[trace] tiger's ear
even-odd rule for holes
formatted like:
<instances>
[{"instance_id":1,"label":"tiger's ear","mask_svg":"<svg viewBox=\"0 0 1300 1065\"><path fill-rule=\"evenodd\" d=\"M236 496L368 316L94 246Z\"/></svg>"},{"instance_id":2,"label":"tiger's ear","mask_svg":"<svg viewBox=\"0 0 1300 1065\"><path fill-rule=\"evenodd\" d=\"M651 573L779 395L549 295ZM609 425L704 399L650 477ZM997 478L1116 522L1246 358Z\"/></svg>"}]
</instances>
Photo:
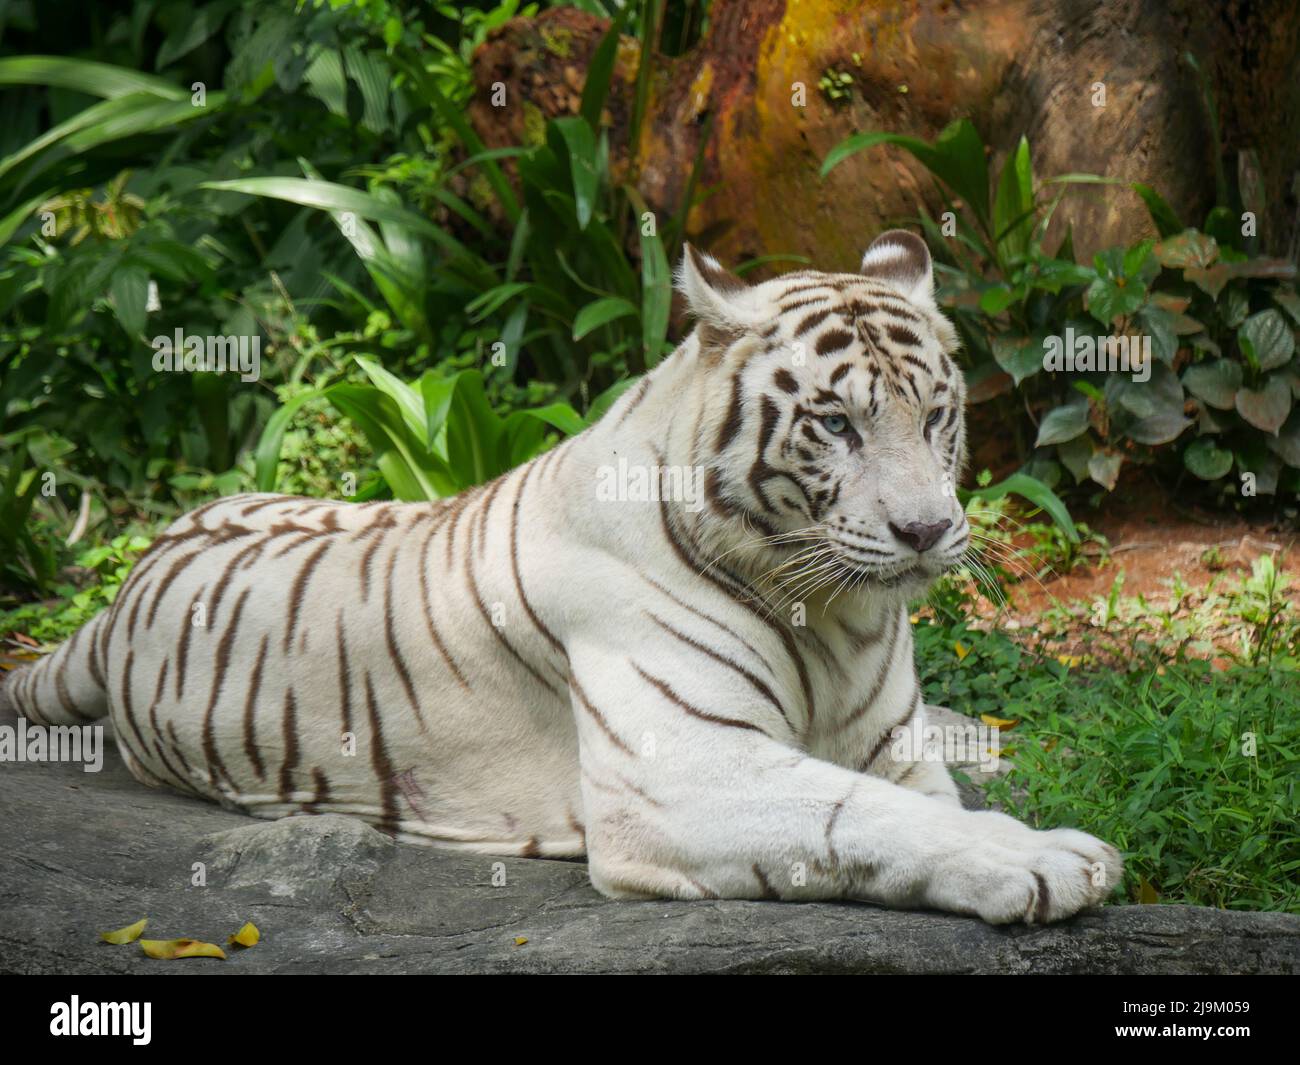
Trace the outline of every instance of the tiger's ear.
<instances>
[{"instance_id":1,"label":"tiger's ear","mask_svg":"<svg viewBox=\"0 0 1300 1065\"><path fill-rule=\"evenodd\" d=\"M685 298L689 312L705 327L727 334L741 332L753 324L744 296L750 291L744 281L726 269L711 256L699 251L689 244L685 244L676 275L676 286Z\"/></svg>"},{"instance_id":2,"label":"tiger's ear","mask_svg":"<svg viewBox=\"0 0 1300 1065\"><path fill-rule=\"evenodd\" d=\"M908 298L918 303L934 305L933 267L929 251L923 240L911 232L895 229L883 233L873 242L864 255L860 270L863 275L890 283L901 289Z\"/></svg>"}]
</instances>

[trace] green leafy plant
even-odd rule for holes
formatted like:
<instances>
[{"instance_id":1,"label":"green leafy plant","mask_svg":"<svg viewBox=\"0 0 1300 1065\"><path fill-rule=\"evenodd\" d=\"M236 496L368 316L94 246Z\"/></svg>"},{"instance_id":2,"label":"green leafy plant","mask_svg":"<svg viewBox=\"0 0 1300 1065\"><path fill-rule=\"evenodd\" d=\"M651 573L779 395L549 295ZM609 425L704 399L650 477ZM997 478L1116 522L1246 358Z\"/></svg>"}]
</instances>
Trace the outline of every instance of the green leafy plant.
<instances>
[{"instance_id":1,"label":"green leafy plant","mask_svg":"<svg viewBox=\"0 0 1300 1065\"><path fill-rule=\"evenodd\" d=\"M151 544L150 538L126 533L106 543L83 550L76 558L75 564L85 575L84 586L79 589L69 584L57 588L61 598L53 609L46 603L26 604L7 611L0 611L0 636L17 631L40 643L52 646L65 639L112 602L140 556Z\"/></svg>"},{"instance_id":2,"label":"green leafy plant","mask_svg":"<svg viewBox=\"0 0 1300 1065\"><path fill-rule=\"evenodd\" d=\"M649 211L629 179L616 181L610 167L608 136L599 119L615 64L624 16L619 16L598 48L588 71L580 115L555 118L545 124L540 144L489 152L419 57L397 51L393 60L408 98L433 113L459 139L468 157L444 175L447 182L466 166L477 170L493 200L492 212L455 194L449 184L425 188L449 211L449 224L431 222L403 205L391 189L361 190L323 179L305 160L298 160L304 177L251 177L204 183L215 192L254 195L328 211L361 260L394 316L426 348L434 344L430 298L458 304L469 322L494 334L493 361L513 377L526 351L534 374L554 383L565 396L604 390L625 374L653 366L666 353L671 295L670 254L680 242L686 211L661 222ZM522 191L522 203L502 167L511 159ZM645 5L643 33L653 33L654 5ZM491 220L494 213L509 223L511 233L499 235ZM472 245L455 234L458 225L475 236Z\"/></svg>"},{"instance_id":3,"label":"green leafy plant","mask_svg":"<svg viewBox=\"0 0 1300 1065\"><path fill-rule=\"evenodd\" d=\"M1082 680L1073 671L1051 672L1038 685L1012 692L1000 715L1020 722L1002 740L1015 736L1011 773L989 785L990 797L1042 827L1074 826L1112 842L1126 855L1125 887L1130 900L1177 902L1234 909L1300 911L1296 873L1300 868L1300 797L1295 766L1300 755L1300 716L1292 677L1260 666L1215 673L1207 663L1191 661L1139 674L1107 670Z\"/></svg>"},{"instance_id":4,"label":"green leafy plant","mask_svg":"<svg viewBox=\"0 0 1300 1065\"><path fill-rule=\"evenodd\" d=\"M408 501L442 498L491 480L549 448L548 432L580 433L588 424L569 404L561 402L500 416L490 405L479 370L463 370L445 377L430 369L413 386L401 380L370 358L358 356L356 361L370 383L339 382L317 392L303 392L280 409L269 423L257 450L257 485L260 490L274 490L283 433L299 407L319 394L358 427L373 450L377 467L395 497Z\"/></svg>"},{"instance_id":5,"label":"green leafy plant","mask_svg":"<svg viewBox=\"0 0 1300 1065\"><path fill-rule=\"evenodd\" d=\"M1262 555L1253 561L1251 575L1243 581L1239 590L1230 597L1230 609L1250 627L1242 633L1240 657L1253 665L1273 661L1275 655L1286 648L1288 620L1292 629L1292 641L1298 636L1295 608L1286 595L1291 583L1291 576L1279 569L1271 555Z\"/></svg>"},{"instance_id":6,"label":"green leafy plant","mask_svg":"<svg viewBox=\"0 0 1300 1065\"><path fill-rule=\"evenodd\" d=\"M1040 827L1076 827L1114 843L1125 854L1125 893L1131 901L1161 901L1230 908L1300 911L1295 873L1300 867L1300 790L1295 769L1300 761L1300 702L1291 673L1264 663L1221 672L1196 659L1134 669L1134 657L1117 668L1082 672L1076 658L1032 652L1001 631L973 622L970 594L958 585L946 585L913 626L917 663L925 700L977 718L985 715L1000 721L1000 757L1011 766L1007 775L975 778L991 801Z\"/></svg>"},{"instance_id":7,"label":"green leafy plant","mask_svg":"<svg viewBox=\"0 0 1300 1065\"><path fill-rule=\"evenodd\" d=\"M1205 481L1219 481L1236 469L1252 495L1300 490L1300 415L1293 407L1300 390L1300 360L1294 355L1300 300L1294 289L1295 264L1248 256L1242 234L1225 223L1225 207L1211 210L1203 232L1185 228L1158 193L1139 182L1127 185L1142 198L1162 239L1103 250L1089 263L1076 263L1069 231L1050 253L1043 242L1066 186L1125 184L1078 173L1036 181L1026 138L1010 153L995 184L991 179L982 140L968 119L951 124L933 143L889 133L863 133L849 138L827 156L824 174L859 150L890 144L909 151L940 180L951 212L941 226L922 208L920 217L941 273L940 300L951 310L964 342L972 401L985 402L1001 397L1027 471L1053 487L1066 468L1077 482L1088 480L1112 490L1126 461L1154 462L1159 448L1175 444L1184 468ZM1140 367L1135 357L1149 345L1150 358Z\"/></svg>"}]
</instances>

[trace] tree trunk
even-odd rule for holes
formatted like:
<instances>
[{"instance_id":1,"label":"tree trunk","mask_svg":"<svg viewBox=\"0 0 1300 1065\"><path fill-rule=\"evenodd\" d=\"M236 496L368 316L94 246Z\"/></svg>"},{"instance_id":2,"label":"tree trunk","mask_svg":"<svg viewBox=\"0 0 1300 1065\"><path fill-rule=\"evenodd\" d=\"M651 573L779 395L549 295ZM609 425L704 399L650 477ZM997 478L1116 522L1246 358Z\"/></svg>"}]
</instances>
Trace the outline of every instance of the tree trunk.
<instances>
[{"instance_id":1,"label":"tree trunk","mask_svg":"<svg viewBox=\"0 0 1300 1065\"><path fill-rule=\"evenodd\" d=\"M1227 5L1218 0L983 0L839 0L713 0L707 36L681 58L656 57L651 99L636 158L636 184L656 211L673 212L681 201L708 114L713 120L699 188L716 188L692 210L688 231L727 262L780 253L804 254L822 269L852 269L876 232L915 215L918 199L937 211L942 201L929 175L902 150L882 147L851 157L823 180L818 173L827 152L852 132L877 128L931 139L954 118L970 117L990 147L994 172L1022 135L1028 135L1039 180L1066 172L1086 172L1154 185L1187 225L1200 226L1216 200L1216 166L1209 122L1194 73L1181 56L1190 50L1209 76L1217 96L1225 177L1256 214L1262 248L1274 254L1289 252L1296 233L1297 199L1293 185L1300 162L1300 7L1283 0ZM538 142L546 118L577 112L588 61L609 23L573 9L560 8L505 24L475 55L476 94L469 115L490 146ZM1153 232L1143 203L1127 189L1091 187L1069 191L1053 223L1058 234L1071 225L1079 256ZM624 40L607 109L615 160L624 168L638 54L635 42ZM845 75L834 99L818 84L832 75ZM490 105L496 83L505 86L506 106Z\"/></svg>"}]
</instances>

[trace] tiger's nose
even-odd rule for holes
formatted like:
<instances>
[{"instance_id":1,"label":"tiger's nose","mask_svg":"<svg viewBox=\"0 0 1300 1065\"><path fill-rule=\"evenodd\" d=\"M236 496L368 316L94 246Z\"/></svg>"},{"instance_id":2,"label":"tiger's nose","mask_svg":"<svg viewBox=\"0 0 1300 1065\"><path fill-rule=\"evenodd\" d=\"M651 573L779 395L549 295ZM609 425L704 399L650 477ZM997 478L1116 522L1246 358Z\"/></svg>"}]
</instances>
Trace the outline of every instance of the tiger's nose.
<instances>
[{"instance_id":1,"label":"tiger's nose","mask_svg":"<svg viewBox=\"0 0 1300 1065\"><path fill-rule=\"evenodd\" d=\"M911 522L901 527L891 522L888 527L898 539L920 553L932 547L952 524L950 518L934 523Z\"/></svg>"}]
</instances>

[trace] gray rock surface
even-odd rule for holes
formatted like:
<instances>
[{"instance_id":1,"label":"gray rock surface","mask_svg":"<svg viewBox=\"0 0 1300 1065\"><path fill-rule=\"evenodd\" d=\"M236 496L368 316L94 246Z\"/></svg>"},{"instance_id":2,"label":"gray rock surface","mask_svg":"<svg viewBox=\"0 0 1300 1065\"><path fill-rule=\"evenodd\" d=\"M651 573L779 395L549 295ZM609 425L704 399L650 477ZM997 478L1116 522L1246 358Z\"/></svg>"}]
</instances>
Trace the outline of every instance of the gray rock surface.
<instances>
[{"instance_id":1,"label":"gray rock surface","mask_svg":"<svg viewBox=\"0 0 1300 1065\"><path fill-rule=\"evenodd\" d=\"M467 856L395 843L363 823L333 814L266 823L166 791L151 791L131 779L110 745L102 773L83 773L78 765L0 763L0 971L23 973L619 973L1229 973L1300 973L1300 916L1228 912L1175 906L1114 906L1056 926L991 928L976 920L932 913L894 912L852 903L787 904L756 902L608 902L591 889L583 863ZM96 933L129 924L147 915L149 938L191 937L219 943L251 919L264 934L261 944L219 960L154 961L133 945L109 946ZM195 863L203 863L206 885L197 886Z\"/></svg>"}]
</instances>

